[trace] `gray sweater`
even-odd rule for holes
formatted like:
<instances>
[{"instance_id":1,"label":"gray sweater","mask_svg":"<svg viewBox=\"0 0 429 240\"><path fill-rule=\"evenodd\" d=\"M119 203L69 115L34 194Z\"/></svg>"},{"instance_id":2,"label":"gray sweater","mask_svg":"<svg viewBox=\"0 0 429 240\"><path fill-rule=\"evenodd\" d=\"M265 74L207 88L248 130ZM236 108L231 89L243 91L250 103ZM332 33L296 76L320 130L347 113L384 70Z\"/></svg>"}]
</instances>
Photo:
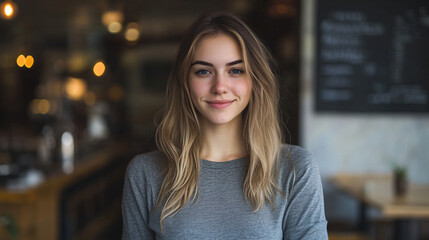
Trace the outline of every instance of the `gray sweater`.
<instances>
[{"instance_id":1,"label":"gray sweater","mask_svg":"<svg viewBox=\"0 0 429 240\"><path fill-rule=\"evenodd\" d=\"M163 178L161 167L161 162L164 158L160 150L136 156L129 164L125 180L122 211L123 215L123 240L160 239L262 239L270 240L281 239L313 239L321 240L328 239L327 235L322 186L317 164L309 153L300 147L287 145L282 145L280 169L278 183L281 190L288 195L284 199L280 194L276 194L275 209L266 201L263 208L254 212L243 196L243 185L249 162L248 157L224 162L215 162L203 160L199 178L199 193L198 202L190 201L175 215L166 218L163 222L163 234L160 229L160 216L161 208L154 209ZM289 150L295 166L296 176L295 185L291 191L293 179L293 168L288 154Z\"/></svg>"}]
</instances>

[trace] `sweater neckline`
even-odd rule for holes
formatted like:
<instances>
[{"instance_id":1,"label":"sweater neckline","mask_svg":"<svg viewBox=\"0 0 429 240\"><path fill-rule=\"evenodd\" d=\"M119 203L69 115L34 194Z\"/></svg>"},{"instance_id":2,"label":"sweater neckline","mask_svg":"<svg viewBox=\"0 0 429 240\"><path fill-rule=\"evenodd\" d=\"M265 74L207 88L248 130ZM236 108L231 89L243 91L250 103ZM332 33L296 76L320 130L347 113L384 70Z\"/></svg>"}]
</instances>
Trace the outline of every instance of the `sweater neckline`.
<instances>
[{"instance_id":1,"label":"sweater neckline","mask_svg":"<svg viewBox=\"0 0 429 240\"><path fill-rule=\"evenodd\" d=\"M249 157L247 156L245 157L239 158L222 162L217 162L204 159L200 159L202 164L202 168L221 169L235 168L246 167L249 165Z\"/></svg>"}]
</instances>

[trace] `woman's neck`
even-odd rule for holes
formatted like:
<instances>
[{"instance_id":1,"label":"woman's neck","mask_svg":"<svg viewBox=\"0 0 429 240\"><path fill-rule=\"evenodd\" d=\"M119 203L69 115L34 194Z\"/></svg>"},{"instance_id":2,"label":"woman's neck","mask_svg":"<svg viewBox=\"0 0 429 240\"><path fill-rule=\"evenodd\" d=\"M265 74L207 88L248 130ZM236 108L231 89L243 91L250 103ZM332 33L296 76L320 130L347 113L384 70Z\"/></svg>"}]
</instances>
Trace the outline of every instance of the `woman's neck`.
<instances>
[{"instance_id":1,"label":"woman's neck","mask_svg":"<svg viewBox=\"0 0 429 240\"><path fill-rule=\"evenodd\" d=\"M241 116L237 116L234 120L226 124L219 125L213 124L202 118L201 119L201 125L202 131L200 153L200 157L206 160L218 162L222 162L232 160L239 158L244 157L248 155L245 144L243 136L243 125Z\"/></svg>"}]
</instances>

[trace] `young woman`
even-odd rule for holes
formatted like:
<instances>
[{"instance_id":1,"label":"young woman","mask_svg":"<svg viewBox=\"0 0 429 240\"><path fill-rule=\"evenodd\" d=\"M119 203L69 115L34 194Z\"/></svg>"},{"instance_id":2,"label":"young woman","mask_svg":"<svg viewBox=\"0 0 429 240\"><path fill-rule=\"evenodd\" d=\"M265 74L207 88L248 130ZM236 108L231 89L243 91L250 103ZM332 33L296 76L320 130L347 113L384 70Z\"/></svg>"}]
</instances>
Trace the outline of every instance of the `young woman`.
<instances>
[{"instance_id":1,"label":"young woman","mask_svg":"<svg viewBox=\"0 0 429 240\"><path fill-rule=\"evenodd\" d=\"M316 163L306 151L299 147L282 144L278 110L278 90L275 77L270 66L271 57L255 34L238 18L229 14L218 13L200 17L191 27L180 46L177 58L167 86L167 102L162 120L159 125L156 134L158 150L135 157L129 165L125 181L123 200L123 239L327 239L323 197L320 177Z\"/></svg>"}]
</instances>

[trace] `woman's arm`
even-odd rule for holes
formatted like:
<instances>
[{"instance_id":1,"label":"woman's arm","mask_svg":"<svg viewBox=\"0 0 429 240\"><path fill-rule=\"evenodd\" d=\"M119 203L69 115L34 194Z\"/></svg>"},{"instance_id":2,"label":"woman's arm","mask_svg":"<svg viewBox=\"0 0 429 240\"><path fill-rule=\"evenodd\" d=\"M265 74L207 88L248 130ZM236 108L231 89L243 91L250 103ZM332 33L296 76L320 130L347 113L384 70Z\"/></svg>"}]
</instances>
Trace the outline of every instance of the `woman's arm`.
<instances>
[{"instance_id":1,"label":"woman's arm","mask_svg":"<svg viewBox=\"0 0 429 240\"><path fill-rule=\"evenodd\" d=\"M291 239L296 240L301 239L310 240L321 240L328 239L327 232L327 222L325 217L323 191L318 167L312 156L304 150L301 150L296 156L295 161L294 159L296 170L296 180L295 185L287 199L289 202L287 207L283 224L284 234L283 239Z\"/></svg>"},{"instance_id":2,"label":"woman's arm","mask_svg":"<svg viewBox=\"0 0 429 240\"><path fill-rule=\"evenodd\" d=\"M123 233L122 238L123 240L146 239L155 239L155 232L149 228L149 212L150 214L149 205L151 191L149 179L144 177L143 168L141 163L143 159L136 158L128 165L124 186L122 207L123 221Z\"/></svg>"}]
</instances>

